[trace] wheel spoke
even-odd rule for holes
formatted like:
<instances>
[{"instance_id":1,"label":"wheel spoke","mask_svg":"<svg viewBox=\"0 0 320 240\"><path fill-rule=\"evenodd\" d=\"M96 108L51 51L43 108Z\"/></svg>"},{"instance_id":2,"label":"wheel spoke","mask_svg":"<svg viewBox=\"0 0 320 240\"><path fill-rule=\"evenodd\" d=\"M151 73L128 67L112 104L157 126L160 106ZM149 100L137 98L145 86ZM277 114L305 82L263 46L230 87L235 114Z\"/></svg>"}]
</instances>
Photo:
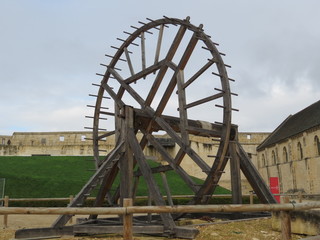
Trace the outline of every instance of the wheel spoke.
<instances>
[{"instance_id":1,"label":"wheel spoke","mask_svg":"<svg viewBox=\"0 0 320 240\"><path fill-rule=\"evenodd\" d=\"M195 101L186 105L185 108L189 108L205 103L219 98L223 97L224 93L219 93L208 97Z\"/></svg>"},{"instance_id":2,"label":"wheel spoke","mask_svg":"<svg viewBox=\"0 0 320 240\"><path fill-rule=\"evenodd\" d=\"M163 23L160 27L158 38L157 45L156 49L155 58L154 64L157 64L159 60L160 53L162 41L164 28L164 27Z\"/></svg>"},{"instance_id":3,"label":"wheel spoke","mask_svg":"<svg viewBox=\"0 0 320 240\"><path fill-rule=\"evenodd\" d=\"M209 63L207 63L198 71L186 82L183 84L183 88L186 88L187 87L193 82L203 73L210 67L211 67L214 62L213 59L209 61L207 62Z\"/></svg>"}]
</instances>

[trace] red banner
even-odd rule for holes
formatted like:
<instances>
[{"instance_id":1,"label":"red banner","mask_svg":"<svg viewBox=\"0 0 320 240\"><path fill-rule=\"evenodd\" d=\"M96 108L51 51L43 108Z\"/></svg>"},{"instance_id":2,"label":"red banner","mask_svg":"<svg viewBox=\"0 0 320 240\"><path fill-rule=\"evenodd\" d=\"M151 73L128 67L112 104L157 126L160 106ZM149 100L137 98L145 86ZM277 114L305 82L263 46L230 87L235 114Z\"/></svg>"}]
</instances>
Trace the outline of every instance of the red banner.
<instances>
[{"instance_id":1,"label":"red banner","mask_svg":"<svg viewBox=\"0 0 320 240\"><path fill-rule=\"evenodd\" d=\"M272 194L280 194L279 182L279 178L277 177L270 177L270 190ZM276 195L278 196L274 196L278 203L280 203L280 195Z\"/></svg>"}]
</instances>

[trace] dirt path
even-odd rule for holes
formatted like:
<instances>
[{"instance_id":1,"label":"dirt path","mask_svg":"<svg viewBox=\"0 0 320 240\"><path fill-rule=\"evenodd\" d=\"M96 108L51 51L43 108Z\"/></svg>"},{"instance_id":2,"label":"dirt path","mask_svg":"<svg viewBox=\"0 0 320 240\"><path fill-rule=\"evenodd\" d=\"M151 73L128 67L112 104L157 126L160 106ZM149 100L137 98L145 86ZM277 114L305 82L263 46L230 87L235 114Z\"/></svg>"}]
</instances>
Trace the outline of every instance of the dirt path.
<instances>
[{"instance_id":1,"label":"dirt path","mask_svg":"<svg viewBox=\"0 0 320 240\"><path fill-rule=\"evenodd\" d=\"M281 240L281 234L271 229L271 219L259 219L261 220L256 220L236 222L232 222L224 224L215 224L198 227L200 233L195 240L223 240L227 239L234 240ZM51 215L50 216L44 215L10 215L8 219L8 228L3 229L3 217L0 215L0 240L10 240L14 239L14 234L15 230L24 228L47 227L53 223L57 216ZM110 240L118 240L122 239L121 236L112 236L89 237L67 237L62 240L103 240L101 239ZM140 240L163 239L165 238L160 238L135 235L134 240ZM293 235L293 240L304 238L306 236L297 235Z\"/></svg>"}]
</instances>

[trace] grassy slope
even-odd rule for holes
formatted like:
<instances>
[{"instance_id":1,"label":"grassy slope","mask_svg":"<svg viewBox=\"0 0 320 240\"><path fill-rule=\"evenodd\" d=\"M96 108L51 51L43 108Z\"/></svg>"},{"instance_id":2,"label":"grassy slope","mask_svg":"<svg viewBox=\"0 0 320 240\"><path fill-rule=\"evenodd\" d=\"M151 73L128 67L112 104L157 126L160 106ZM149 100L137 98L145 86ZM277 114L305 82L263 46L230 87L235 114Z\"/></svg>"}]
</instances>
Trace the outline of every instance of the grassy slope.
<instances>
[{"instance_id":1,"label":"grassy slope","mask_svg":"<svg viewBox=\"0 0 320 240\"><path fill-rule=\"evenodd\" d=\"M87 161L91 157L80 157L76 156L60 157L35 156L33 157L0 157L0 178L6 178L6 187L5 194L13 198L47 197L66 197L77 194L93 173L87 170L95 168L93 162ZM186 185L173 171L168 171L167 177L172 194L176 195L183 194L192 194L191 190ZM147 195L147 188L143 179L141 179L137 195ZM163 194L165 194L162 185L161 175L156 173L155 178L159 185ZM230 193L230 191L219 187L215 193ZM197 183L202 184L201 180L194 178ZM156 163L149 163L155 167Z\"/></svg>"}]
</instances>

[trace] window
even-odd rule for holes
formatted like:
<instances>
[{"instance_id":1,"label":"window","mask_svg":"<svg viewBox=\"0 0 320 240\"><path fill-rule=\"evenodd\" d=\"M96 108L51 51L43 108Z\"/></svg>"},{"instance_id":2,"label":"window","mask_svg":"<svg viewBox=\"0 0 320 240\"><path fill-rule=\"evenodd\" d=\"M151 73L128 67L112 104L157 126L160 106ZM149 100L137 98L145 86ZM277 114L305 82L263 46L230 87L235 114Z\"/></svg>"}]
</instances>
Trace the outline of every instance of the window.
<instances>
[{"instance_id":1,"label":"window","mask_svg":"<svg viewBox=\"0 0 320 240\"><path fill-rule=\"evenodd\" d=\"M44 145L46 144L46 138L42 138L41 140L41 144Z\"/></svg>"},{"instance_id":2,"label":"window","mask_svg":"<svg viewBox=\"0 0 320 240\"><path fill-rule=\"evenodd\" d=\"M320 155L320 146L319 137L316 135L314 138L315 149L316 151L316 155Z\"/></svg>"},{"instance_id":3,"label":"window","mask_svg":"<svg viewBox=\"0 0 320 240\"><path fill-rule=\"evenodd\" d=\"M266 155L262 154L262 166L266 166L265 156Z\"/></svg>"},{"instance_id":4,"label":"window","mask_svg":"<svg viewBox=\"0 0 320 240\"><path fill-rule=\"evenodd\" d=\"M250 140L251 138L251 134L247 134L247 139Z\"/></svg>"},{"instance_id":5,"label":"window","mask_svg":"<svg viewBox=\"0 0 320 240\"><path fill-rule=\"evenodd\" d=\"M288 155L286 147L283 147L283 160L284 162L288 162Z\"/></svg>"},{"instance_id":6,"label":"window","mask_svg":"<svg viewBox=\"0 0 320 240\"><path fill-rule=\"evenodd\" d=\"M5 138L2 138L2 145L5 145Z\"/></svg>"},{"instance_id":7,"label":"window","mask_svg":"<svg viewBox=\"0 0 320 240\"><path fill-rule=\"evenodd\" d=\"M297 147L298 155L298 159L303 159L303 151L302 146L300 142L298 142Z\"/></svg>"},{"instance_id":8,"label":"window","mask_svg":"<svg viewBox=\"0 0 320 240\"><path fill-rule=\"evenodd\" d=\"M60 142L63 142L64 140L64 136L60 136L59 139Z\"/></svg>"},{"instance_id":9,"label":"window","mask_svg":"<svg viewBox=\"0 0 320 240\"><path fill-rule=\"evenodd\" d=\"M276 164L277 160L276 162L276 155L274 150L272 150L272 164Z\"/></svg>"},{"instance_id":10,"label":"window","mask_svg":"<svg viewBox=\"0 0 320 240\"><path fill-rule=\"evenodd\" d=\"M86 141L86 136L84 135L81 136L81 141Z\"/></svg>"}]
</instances>

